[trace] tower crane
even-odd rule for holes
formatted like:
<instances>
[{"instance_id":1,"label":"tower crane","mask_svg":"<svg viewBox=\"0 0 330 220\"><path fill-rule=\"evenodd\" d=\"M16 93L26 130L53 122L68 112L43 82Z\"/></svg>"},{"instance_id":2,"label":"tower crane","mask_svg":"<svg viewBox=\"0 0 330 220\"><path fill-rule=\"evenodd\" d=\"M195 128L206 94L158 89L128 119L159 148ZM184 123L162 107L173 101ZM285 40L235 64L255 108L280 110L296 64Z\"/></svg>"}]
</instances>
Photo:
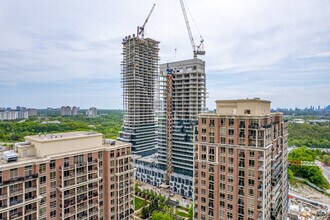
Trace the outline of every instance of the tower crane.
<instances>
[{"instance_id":1,"label":"tower crane","mask_svg":"<svg viewBox=\"0 0 330 220\"><path fill-rule=\"evenodd\" d=\"M141 38L144 38L144 30L145 26L149 19L156 5L157 4L153 4L153 5L144 23L141 27L139 25L137 28L137 37L140 37L141 35Z\"/></svg>"},{"instance_id":2,"label":"tower crane","mask_svg":"<svg viewBox=\"0 0 330 220\"><path fill-rule=\"evenodd\" d=\"M187 16L186 11L183 0L180 0L180 2L181 6L185 21L186 25L190 40L193 51L193 57L196 58L197 58L197 55L205 55L204 46L204 39L200 35L201 39L199 44L197 47L194 41L193 37L189 23L188 17Z\"/></svg>"}]
</instances>

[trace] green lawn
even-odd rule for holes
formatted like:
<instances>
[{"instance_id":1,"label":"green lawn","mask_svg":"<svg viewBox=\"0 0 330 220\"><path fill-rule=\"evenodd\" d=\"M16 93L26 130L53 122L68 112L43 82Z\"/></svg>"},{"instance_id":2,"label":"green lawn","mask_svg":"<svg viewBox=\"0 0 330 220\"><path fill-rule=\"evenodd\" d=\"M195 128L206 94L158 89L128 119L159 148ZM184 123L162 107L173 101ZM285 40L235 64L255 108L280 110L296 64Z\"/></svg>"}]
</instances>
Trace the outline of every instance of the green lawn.
<instances>
[{"instance_id":1,"label":"green lawn","mask_svg":"<svg viewBox=\"0 0 330 220\"><path fill-rule=\"evenodd\" d=\"M142 199L138 197L135 197L135 210L138 210L144 206L148 204L148 202L147 201Z\"/></svg>"},{"instance_id":2,"label":"green lawn","mask_svg":"<svg viewBox=\"0 0 330 220\"><path fill-rule=\"evenodd\" d=\"M178 209L176 213L177 215L183 217L188 218L189 214Z\"/></svg>"}]
</instances>

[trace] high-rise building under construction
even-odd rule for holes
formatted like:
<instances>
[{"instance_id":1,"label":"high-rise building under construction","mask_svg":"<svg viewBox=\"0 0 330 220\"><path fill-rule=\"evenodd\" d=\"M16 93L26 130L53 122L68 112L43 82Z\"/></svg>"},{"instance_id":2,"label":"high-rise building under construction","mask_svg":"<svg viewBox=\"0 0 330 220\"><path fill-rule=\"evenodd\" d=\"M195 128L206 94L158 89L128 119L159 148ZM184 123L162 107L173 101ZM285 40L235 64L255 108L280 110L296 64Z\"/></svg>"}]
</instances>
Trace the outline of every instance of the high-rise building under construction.
<instances>
[{"instance_id":1,"label":"high-rise building under construction","mask_svg":"<svg viewBox=\"0 0 330 220\"><path fill-rule=\"evenodd\" d=\"M134 154L145 156L155 152L156 138L155 107L155 85L158 74L158 62L159 58L158 53L159 49L158 46L159 42L149 38L144 39L134 35L132 37L128 36L123 39L123 46L122 77L123 97L124 117L123 128L118 139L122 141L132 143L132 149Z\"/></svg>"},{"instance_id":2,"label":"high-rise building under construction","mask_svg":"<svg viewBox=\"0 0 330 220\"><path fill-rule=\"evenodd\" d=\"M170 186L171 192L191 197L193 192L193 130L197 123L198 114L205 111L206 100L205 67L205 62L197 58L175 62L160 65L160 105L158 117L158 136L157 140L158 144L159 168L166 171L165 180Z\"/></svg>"}]
</instances>

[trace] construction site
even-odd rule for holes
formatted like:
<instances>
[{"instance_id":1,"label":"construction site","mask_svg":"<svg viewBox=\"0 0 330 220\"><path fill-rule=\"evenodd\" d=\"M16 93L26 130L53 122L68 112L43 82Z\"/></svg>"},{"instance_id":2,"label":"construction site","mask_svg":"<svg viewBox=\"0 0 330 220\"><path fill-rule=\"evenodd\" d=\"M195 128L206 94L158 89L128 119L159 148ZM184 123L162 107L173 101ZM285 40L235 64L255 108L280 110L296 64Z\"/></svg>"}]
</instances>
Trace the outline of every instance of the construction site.
<instances>
[{"instance_id":1,"label":"construction site","mask_svg":"<svg viewBox=\"0 0 330 220\"><path fill-rule=\"evenodd\" d=\"M179 0L184 20L192 49L192 58L190 59L168 62L159 65L159 41L144 37L145 28L153 12L156 5L154 4L142 26L138 26L136 33L126 36L122 42L123 46L122 77L124 116L124 124L118 140L131 143L136 168L135 177L139 182L146 184L165 195L186 198L193 204L194 192L194 171L195 167L194 148L194 137L198 123L198 114L207 112L206 105L207 92L206 87L206 79L205 62L198 57L205 55L203 38L200 34L200 41L196 45L192 32L186 10L186 6L183 0ZM282 203L273 202L276 206L275 212L279 206L286 207L283 216L288 212L288 219L306 220L329 219L327 207L292 195L286 200L287 195L285 190ZM278 164L284 164L283 171L287 170L287 163L278 159L273 167L278 167ZM279 170L273 171L277 174L283 174L283 178L288 177ZM288 185L285 179L284 185ZM263 217L259 219L268 219Z\"/></svg>"},{"instance_id":2,"label":"construction site","mask_svg":"<svg viewBox=\"0 0 330 220\"><path fill-rule=\"evenodd\" d=\"M145 156L155 153L156 138L155 103L155 85L158 74L158 62L159 58L158 54L159 50L159 42L149 38L144 39L144 27L148 20L155 5L154 5L147 19L142 27L138 27L137 34L130 35L125 37L122 43L123 47L122 76L123 100L124 117L123 124L123 128L118 139L127 142L131 143L134 154Z\"/></svg>"}]
</instances>

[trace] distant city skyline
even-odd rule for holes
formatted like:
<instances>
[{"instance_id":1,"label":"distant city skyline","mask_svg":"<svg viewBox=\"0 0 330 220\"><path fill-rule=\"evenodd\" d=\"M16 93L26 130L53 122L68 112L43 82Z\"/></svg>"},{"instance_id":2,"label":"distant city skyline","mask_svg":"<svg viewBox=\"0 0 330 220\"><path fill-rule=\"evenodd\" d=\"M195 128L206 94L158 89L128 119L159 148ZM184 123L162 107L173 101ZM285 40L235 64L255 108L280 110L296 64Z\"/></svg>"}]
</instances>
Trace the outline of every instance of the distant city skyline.
<instances>
[{"instance_id":1,"label":"distant city skyline","mask_svg":"<svg viewBox=\"0 0 330 220\"><path fill-rule=\"evenodd\" d=\"M9 1L2 2L0 17L0 27L2 31L0 38L0 102L2 106L25 106L38 108L59 107L63 105L78 106L85 109L95 105L98 109L122 109L122 91L120 79L120 65L122 46L122 38L128 33L135 33L137 25L142 25L154 1L149 0L133 1L129 3L122 1L115 2L98 0L93 2L65 1L46 2L39 0L33 0L28 3ZM253 1L248 4L243 1L221 1L211 0L203 4L196 0L187 2L205 42L206 79L208 96L207 107L211 110L215 108L215 99L230 99L258 97L272 101L271 108L304 108L308 106L328 106L330 98L330 22L330 2L320 0L312 1ZM156 2L156 7L146 27L146 36L160 41L160 63L192 58L192 53L179 2L175 0ZM198 40L198 33L192 22L194 37Z\"/></svg>"}]
</instances>

